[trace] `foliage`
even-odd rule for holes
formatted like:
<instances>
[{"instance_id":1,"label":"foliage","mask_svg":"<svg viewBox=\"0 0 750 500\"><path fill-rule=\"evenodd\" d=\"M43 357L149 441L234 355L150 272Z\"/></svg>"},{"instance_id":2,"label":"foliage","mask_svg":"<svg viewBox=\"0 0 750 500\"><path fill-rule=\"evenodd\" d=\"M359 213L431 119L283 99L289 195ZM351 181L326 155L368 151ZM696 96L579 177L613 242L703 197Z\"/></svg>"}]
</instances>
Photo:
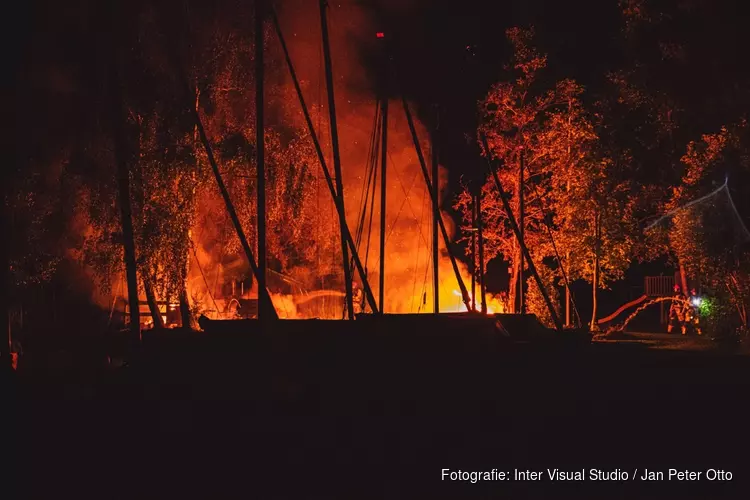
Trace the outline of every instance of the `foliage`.
<instances>
[{"instance_id":1,"label":"foliage","mask_svg":"<svg viewBox=\"0 0 750 500\"><path fill-rule=\"evenodd\" d=\"M632 197L632 185L625 181L626 162L608 156L600 145L594 121L582 102L583 87L571 80L561 80L550 89L539 89L538 74L546 65L546 58L530 47L533 31L516 29L508 30L508 37L515 48L514 67L521 74L515 81L495 84L481 105L483 120L479 133L485 134L490 151L485 153L504 161L498 171L503 186L513 186L514 209L517 210L519 189L523 189L526 204L524 237L537 267L553 287L560 283L561 273L546 267L542 261L557 256L550 237L553 231L558 254L567 259L565 265L571 279L585 279L593 284L594 290L622 277L631 260L635 246L636 225L632 221L638 204ZM483 206L487 254L490 260L499 255L514 264L518 254L515 237L510 230L506 214L498 198L493 179L488 179L482 189L486 201ZM455 205L463 212L464 230L471 221L471 194L465 188ZM523 153L525 174L523 187L519 186L518 168ZM536 300L535 307L541 303L534 286L529 300ZM515 275L511 279L511 294L514 289Z\"/></svg>"},{"instance_id":2,"label":"foliage","mask_svg":"<svg viewBox=\"0 0 750 500\"><path fill-rule=\"evenodd\" d=\"M693 276L714 293L718 301L727 303L733 306L743 325L747 325L747 310L750 303L750 249L748 245L749 235L732 202L726 191L721 191L702 202L680 208L684 205L703 196L722 182L721 176L730 170L748 170L747 163L732 161L731 150L743 147L740 140L746 126L743 122L739 127L724 127L717 133L703 135L701 141L691 142L682 160L685 166L682 183L674 189L672 198L668 204L669 209L676 210L669 233L670 246L690 277Z\"/></svg>"},{"instance_id":3,"label":"foliage","mask_svg":"<svg viewBox=\"0 0 750 500\"><path fill-rule=\"evenodd\" d=\"M533 278L527 276L526 280L529 285L526 297L526 307L528 313L536 315L539 320L546 326L553 329L555 326L548 308L540 291ZM558 318L561 318L563 313L560 300L561 296L559 287L555 286L558 282L558 273L550 267L545 265L541 265L537 267L541 279L545 286L545 290L553 304Z\"/></svg>"},{"instance_id":4,"label":"foliage","mask_svg":"<svg viewBox=\"0 0 750 500\"><path fill-rule=\"evenodd\" d=\"M61 227L60 210L61 192L56 183L56 176L46 176L38 171L20 180L9 199L2 201L7 203L12 233L22 235L22 238L13 238L10 243L10 266L11 278L15 285L24 288L48 282L52 279L61 260L59 249L65 227ZM59 160L56 165L61 168Z\"/></svg>"},{"instance_id":5,"label":"foliage","mask_svg":"<svg viewBox=\"0 0 750 500\"><path fill-rule=\"evenodd\" d=\"M511 28L506 34L514 49L512 63L515 80L495 84L480 105L482 120L479 132L486 137L489 150L485 153L501 160L497 173L505 190L510 192L513 207L517 217L519 195L522 189L525 203L524 218L525 241L538 268L543 258L553 254L546 226L550 221L546 213L552 202L554 172L559 166L555 160L562 156L562 151L566 146L560 137L569 137L573 141L573 136L585 133L559 117L558 110L575 106L583 88L572 80L561 80L548 87L541 86L539 74L546 66L548 59L533 47L533 29ZM482 218L485 225L485 251L488 261L500 255L511 264L513 270L510 289L510 302L515 302L515 285L519 271L519 250L505 211L499 199L494 180L488 177L482 187L483 197ZM471 228L471 193L465 188L458 198L456 206L462 213L464 233ZM522 186L518 174L523 160L524 181Z\"/></svg>"}]
</instances>

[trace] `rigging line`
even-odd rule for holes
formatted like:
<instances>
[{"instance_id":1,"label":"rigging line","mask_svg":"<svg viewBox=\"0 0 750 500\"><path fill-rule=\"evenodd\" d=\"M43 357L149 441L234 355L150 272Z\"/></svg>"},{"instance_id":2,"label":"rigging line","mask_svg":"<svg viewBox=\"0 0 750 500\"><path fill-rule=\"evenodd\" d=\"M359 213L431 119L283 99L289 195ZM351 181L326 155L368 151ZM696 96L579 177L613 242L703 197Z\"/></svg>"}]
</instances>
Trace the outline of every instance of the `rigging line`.
<instances>
[{"instance_id":1,"label":"rigging line","mask_svg":"<svg viewBox=\"0 0 750 500\"><path fill-rule=\"evenodd\" d=\"M376 107L373 121L372 132L369 143L367 156L368 160L366 167L365 175L363 175L359 209L357 213L361 214L358 218L358 225L356 235L356 245L359 250L363 228L369 193L369 189L371 178L371 174L373 163L373 152L377 147L379 107L376 100Z\"/></svg>"},{"instance_id":2,"label":"rigging line","mask_svg":"<svg viewBox=\"0 0 750 500\"><path fill-rule=\"evenodd\" d=\"M390 231L388 233L385 238L386 244L395 229L396 225L396 224L401 213L405 205L407 200L405 199L404 199L394 220L391 225ZM379 265L381 256L379 256L379 257L375 264L377 266Z\"/></svg>"},{"instance_id":3,"label":"rigging line","mask_svg":"<svg viewBox=\"0 0 750 500\"><path fill-rule=\"evenodd\" d=\"M428 278L429 272L431 268L431 263L432 261L430 257L432 252L428 252L430 255L426 260L425 275L424 273L423 285L420 292L420 302L419 307L417 313L421 312L422 307L425 303L426 299L426 285Z\"/></svg>"},{"instance_id":4,"label":"rigging line","mask_svg":"<svg viewBox=\"0 0 750 500\"><path fill-rule=\"evenodd\" d=\"M416 258L414 280L412 294L412 302L410 310L413 312L414 298L416 290L416 286L418 279L418 269L419 261L421 246L417 244L417 253ZM424 213L424 209L426 194L426 189L423 193L422 206L419 223L421 229L423 221Z\"/></svg>"},{"instance_id":5,"label":"rigging line","mask_svg":"<svg viewBox=\"0 0 750 500\"><path fill-rule=\"evenodd\" d=\"M361 250L362 237L364 236L364 231L371 186L373 192L372 196L374 201L375 193L375 181L377 169L377 160L376 156L379 142L378 137L382 127L379 127L379 108L376 101L376 107L375 120L373 124L373 132L370 143L370 149L368 153L369 159L367 166L367 171L363 179L363 183L362 194L359 211L361 214L359 218L355 243L358 251ZM354 273L354 258L350 259L350 272ZM371 231L371 226L368 230L368 238L367 247L369 252L369 239ZM372 224L372 216L369 223Z\"/></svg>"},{"instance_id":6,"label":"rigging line","mask_svg":"<svg viewBox=\"0 0 750 500\"><path fill-rule=\"evenodd\" d=\"M368 226L367 244L366 248L365 261L365 272L367 275L369 257L369 253L371 241L373 222L375 196L376 183L374 181L372 187L373 191L372 196L370 202L370 214ZM377 161L374 165L373 179L377 178L378 166Z\"/></svg>"},{"instance_id":7,"label":"rigging line","mask_svg":"<svg viewBox=\"0 0 750 500\"><path fill-rule=\"evenodd\" d=\"M366 184L363 188L363 202L360 207L361 211L361 216L358 229L358 238L356 243L359 251L364 231L364 226L371 187L374 187L375 177L375 173L377 169L377 151L379 143L379 137L382 126L379 114L379 107L376 107L375 120L373 127L373 134L371 138L371 147L368 153L369 159L367 169ZM374 188L373 195L374 197Z\"/></svg>"},{"instance_id":8,"label":"rigging line","mask_svg":"<svg viewBox=\"0 0 750 500\"><path fill-rule=\"evenodd\" d=\"M220 272L221 267L221 263L223 260L225 248L225 245L221 245L219 249L219 258L217 264L217 269L216 276L213 288L214 288L214 295L217 295L217 290ZM227 222L225 218L225 224L222 232L221 233L221 237L223 238L227 230L226 230Z\"/></svg>"},{"instance_id":9,"label":"rigging line","mask_svg":"<svg viewBox=\"0 0 750 500\"><path fill-rule=\"evenodd\" d=\"M655 221L647 226L645 229L646 231L651 229L657 225L663 220L669 217L675 213L681 210L689 207L693 205L701 202L711 197L720 192L728 187L728 176L727 176L724 183L718 188L708 194L678 207L668 212L660 217Z\"/></svg>"},{"instance_id":10,"label":"rigging line","mask_svg":"<svg viewBox=\"0 0 750 500\"><path fill-rule=\"evenodd\" d=\"M544 224L547 230L558 263L565 283L565 287L570 295L571 302L579 326L581 326L582 322L575 302L574 295L570 289L570 285L565 268L559 254L551 228L551 223L548 219L548 213L543 204L543 199L536 184L532 184L537 195L537 200L543 216Z\"/></svg>"},{"instance_id":11,"label":"rigging line","mask_svg":"<svg viewBox=\"0 0 750 500\"><path fill-rule=\"evenodd\" d=\"M725 182L727 195L729 199L730 204L737 218L741 225L741 226L745 233L745 236L748 237L750 236L750 232L747 228L735 205L728 187L728 175Z\"/></svg>"},{"instance_id":12,"label":"rigging line","mask_svg":"<svg viewBox=\"0 0 750 500\"><path fill-rule=\"evenodd\" d=\"M398 169L396 169L396 174L400 185L404 194L410 210L414 218L415 222L420 222L420 221L421 217L418 219L409 200L409 193L413 187L415 181L413 180L408 192L407 192ZM420 235L422 240L427 244L427 242L422 232L422 224L420 223L419 228ZM388 151L388 156L390 161L392 165L396 165L395 164L391 155ZM424 210L424 202L423 200L423 205L422 210ZM427 192L426 187L423 193Z\"/></svg>"}]
</instances>

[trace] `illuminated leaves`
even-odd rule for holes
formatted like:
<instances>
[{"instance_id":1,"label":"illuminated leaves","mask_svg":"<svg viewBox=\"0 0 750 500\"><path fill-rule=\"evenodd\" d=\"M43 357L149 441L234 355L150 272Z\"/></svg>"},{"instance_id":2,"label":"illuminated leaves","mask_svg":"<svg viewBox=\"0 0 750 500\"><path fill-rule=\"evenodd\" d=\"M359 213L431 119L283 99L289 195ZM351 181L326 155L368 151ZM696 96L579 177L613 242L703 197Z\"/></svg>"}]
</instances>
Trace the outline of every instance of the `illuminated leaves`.
<instances>
[{"instance_id":1,"label":"illuminated leaves","mask_svg":"<svg viewBox=\"0 0 750 500\"><path fill-rule=\"evenodd\" d=\"M597 126L601 119L590 115L582 104L583 87L570 79L560 80L549 89L538 89L537 74L546 66L546 58L531 47L533 31L513 29L507 35L514 47L514 67L521 75L514 81L495 84L479 107L483 117L479 132L486 135L491 157L502 159L498 173L506 191L510 192L515 212L518 205L519 189L523 189L525 204L525 240L540 273L549 285L551 297L558 295L553 286L561 282L558 264L548 267L542 262L555 262L556 255L549 232L553 232L558 252L562 258L571 257L564 263L572 279L583 279L602 287L622 277L638 247L634 217L639 208L637 197L633 196L633 185L625 180L626 157L610 158L599 141ZM517 245L505 212L498 198L493 180L489 179L482 188L484 194L483 213L487 257L500 256L514 265L517 257ZM471 194L464 188L455 205L462 212L465 235L470 234ZM614 75L630 105L645 106L646 98L629 87L623 77ZM544 319L549 314L537 290L533 286L529 288L529 308ZM522 153L524 161L524 184L519 184L519 169ZM515 285L511 275L511 295Z\"/></svg>"},{"instance_id":2,"label":"illuminated leaves","mask_svg":"<svg viewBox=\"0 0 750 500\"><path fill-rule=\"evenodd\" d=\"M676 210L668 234L671 247L677 258L689 275L697 278L714 293L733 305L743 324L747 325L747 309L750 303L750 253L747 246L748 236L726 190L722 190L696 203L689 205L693 200L699 200L720 185L726 172L732 167L747 170L747 165L727 164L734 151L740 148L740 155L746 146L741 141L744 129L744 122L737 127L722 127L718 133L703 135L700 141L693 141L688 144L686 154L681 158L685 167L682 183L674 188L672 198L668 205L669 209Z\"/></svg>"}]
</instances>

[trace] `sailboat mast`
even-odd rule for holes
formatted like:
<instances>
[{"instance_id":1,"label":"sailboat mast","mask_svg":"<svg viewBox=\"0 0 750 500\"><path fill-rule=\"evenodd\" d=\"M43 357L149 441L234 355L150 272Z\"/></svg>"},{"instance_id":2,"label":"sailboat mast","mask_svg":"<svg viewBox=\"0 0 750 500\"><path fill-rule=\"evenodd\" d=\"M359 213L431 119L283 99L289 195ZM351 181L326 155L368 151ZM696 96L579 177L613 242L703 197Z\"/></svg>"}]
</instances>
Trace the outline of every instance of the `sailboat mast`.
<instances>
[{"instance_id":1,"label":"sailboat mast","mask_svg":"<svg viewBox=\"0 0 750 500\"><path fill-rule=\"evenodd\" d=\"M343 185L336 115L331 56L326 14L327 0L320 0L319 4L320 10L326 82L329 108L332 147L337 194L340 208L339 214L341 233L341 242L344 276L346 291L346 307L349 320L354 318L351 272L349 266L349 259L347 243L343 229L346 225L344 203Z\"/></svg>"},{"instance_id":2,"label":"sailboat mast","mask_svg":"<svg viewBox=\"0 0 750 500\"><path fill-rule=\"evenodd\" d=\"M481 296L481 312L486 315L487 312L484 266L484 252L483 233L482 210L482 198L483 194L481 184L476 197L477 202L476 203L477 208L476 212L479 258L479 276Z\"/></svg>"},{"instance_id":3,"label":"sailboat mast","mask_svg":"<svg viewBox=\"0 0 750 500\"><path fill-rule=\"evenodd\" d=\"M276 13L271 4L271 16L295 89L309 132L312 141L326 182L326 186L331 194L336 209L343 224L341 230L351 252L354 263L362 282L366 301L373 312L378 313L378 308L364 268L358 254L357 249L345 219L340 215L345 213L336 192L333 179L327 166L320 142L318 138L297 77Z\"/></svg>"},{"instance_id":4,"label":"sailboat mast","mask_svg":"<svg viewBox=\"0 0 750 500\"><path fill-rule=\"evenodd\" d=\"M382 314L384 311L385 270L385 247L386 225L386 199L387 185L386 181L387 163L387 139L388 117L388 100L387 95L381 95L382 140L381 141L382 152L381 165L381 174L380 219L380 252L379 297L379 307Z\"/></svg>"},{"instance_id":5,"label":"sailboat mast","mask_svg":"<svg viewBox=\"0 0 750 500\"><path fill-rule=\"evenodd\" d=\"M477 260L476 251L476 233L477 229L476 216L476 212L477 208L476 203L477 198L475 194L472 201L472 222L471 245L471 256L472 260L471 271L471 310L476 312L476 276L477 278L476 265Z\"/></svg>"},{"instance_id":6,"label":"sailboat mast","mask_svg":"<svg viewBox=\"0 0 750 500\"><path fill-rule=\"evenodd\" d=\"M432 235L433 276L433 287L434 309L435 314L439 314L439 272L438 267L439 261L438 230L438 226L440 215L439 210L438 171L437 126L432 129L431 146L432 180L432 210L433 214Z\"/></svg>"}]
</instances>

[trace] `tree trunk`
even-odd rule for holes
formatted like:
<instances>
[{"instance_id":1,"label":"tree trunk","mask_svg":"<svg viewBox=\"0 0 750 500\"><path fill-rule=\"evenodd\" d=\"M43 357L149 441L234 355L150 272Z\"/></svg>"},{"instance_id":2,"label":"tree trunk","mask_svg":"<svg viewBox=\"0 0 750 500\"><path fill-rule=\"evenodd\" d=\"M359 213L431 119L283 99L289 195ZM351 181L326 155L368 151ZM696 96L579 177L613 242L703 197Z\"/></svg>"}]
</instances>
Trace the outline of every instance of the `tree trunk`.
<instances>
[{"instance_id":1,"label":"tree trunk","mask_svg":"<svg viewBox=\"0 0 750 500\"><path fill-rule=\"evenodd\" d=\"M476 282L477 270L476 261L477 263L476 254L476 234L477 226L476 219L477 208L476 203L477 197L475 195L472 203L472 223L471 246L471 256L472 260L471 271L472 274L471 279L471 299L472 311L476 311Z\"/></svg>"},{"instance_id":2,"label":"tree trunk","mask_svg":"<svg viewBox=\"0 0 750 500\"><path fill-rule=\"evenodd\" d=\"M140 161L133 167L133 197L136 205L137 213L137 230L140 232L143 240L145 196L142 166ZM154 328L163 328L164 324L154 292L153 283L154 282L148 274L149 272L145 267L142 261L139 267L147 302L152 319ZM140 159L140 122L139 125L139 137L138 146Z\"/></svg>"},{"instance_id":3,"label":"tree trunk","mask_svg":"<svg viewBox=\"0 0 750 500\"><path fill-rule=\"evenodd\" d=\"M476 198L477 202L477 229L479 258L479 276L481 299L481 310L482 314L487 314L486 290L485 281L485 274L483 232L482 201L482 188L480 187Z\"/></svg>"},{"instance_id":4,"label":"tree trunk","mask_svg":"<svg viewBox=\"0 0 750 500\"><path fill-rule=\"evenodd\" d=\"M521 314L526 314L525 293L524 256L522 246L525 242L525 218L524 195L524 153L521 149L519 156L518 200L519 204L519 214L518 218L519 232L519 248L518 259L519 263L518 274L518 304L519 302L518 311Z\"/></svg>"},{"instance_id":5,"label":"tree trunk","mask_svg":"<svg viewBox=\"0 0 750 500\"><path fill-rule=\"evenodd\" d=\"M687 278L683 264L680 259L678 263L679 269L680 279L681 281L682 295L687 297L689 293L688 291Z\"/></svg>"},{"instance_id":6,"label":"tree trunk","mask_svg":"<svg viewBox=\"0 0 750 500\"><path fill-rule=\"evenodd\" d=\"M132 342L136 345L140 345L140 317L137 278L136 259L130 193L130 172L127 135L124 125L125 121L119 64L121 63L118 44L119 40L116 29L118 17L117 7L113 6L110 14L112 18L112 26L109 68L109 119L114 142L114 157L117 169L118 197L120 208L124 260L128 287L128 301L130 312L130 330Z\"/></svg>"},{"instance_id":7,"label":"tree trunk","mask_svg":"<svg viewBox=\"0 0 750 500\"><path fill-rule=\"evenodd\" d=\"M179 295L179 304L181 316L182 324L182 328L192 328L194 327L192 315L190 308L187 291L186 285L183 284L180 290Z\"/></svg>"},{"instance_id":8,"label":"tree trunk","mask_svg":"<svg viewBox=\"0 0 750 500\"><path fill-rule=\"evenodd\" d=\"M569 282L565 285L565 326L569 329L571 322L571 302ZM567 268L566 275L570 277L570 264L569 266L570 258L570 252L567 252L566 254L564 266Z\"/></svg>"},{"instance_id":9,"label":"tree trunk","mask_svg":"<svg viewBox=\"0 0 750 500\"><path fill-rule=\"evenodd\" d=\"M598 331L598 325L596 321L598 304L597 302L598 288L600 276L599 269L600 239L599 215L598 212L595 216L595 232L594 255L594 261L592 283L592 315L590 327L590 331Z\"/></svg>"},{"instance_id":10,"label":"tree trunk","mask_svg":"<svg viewBox=\"0 0 750 500\"><path fill-rule=\"evenodd\" d=\"M511 313L516 313L518 310L517 298L519 272L518 271L520 262L517 256L516 247L518 246L516 241L514 239L514 251L515 257L511 263L508 299L508 305Z\"/></svg>"},{"instance_id":11,"label":"tree trunk","mask_svg":"<svg viewBox=\"0 0 750 500\"><path fill-rule=\"evenodd\" d=\"M147 275L142 269L141 274L147 302L154 326L154 328L163 328L164 324L158 305L154 291L152 280Z\"/></svg>"}]
</instances>

